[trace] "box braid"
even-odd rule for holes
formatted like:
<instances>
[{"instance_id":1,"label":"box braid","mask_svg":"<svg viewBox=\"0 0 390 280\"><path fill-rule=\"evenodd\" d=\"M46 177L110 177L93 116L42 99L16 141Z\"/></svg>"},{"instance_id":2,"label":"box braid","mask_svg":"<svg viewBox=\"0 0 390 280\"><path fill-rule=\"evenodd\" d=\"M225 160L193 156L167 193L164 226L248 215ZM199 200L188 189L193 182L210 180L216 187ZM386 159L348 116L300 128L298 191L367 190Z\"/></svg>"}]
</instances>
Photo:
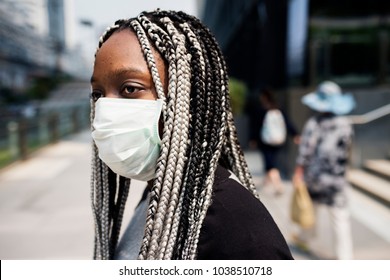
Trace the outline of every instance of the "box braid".
<instances>
[{"instance_id":1,"label":"box braid","mask_svg":"<svg viewBox=\"0 0 390 280\"><path fill-rule=\"evenodd\" d=\"M158 97L164 100L162 115L163 127L160 155L156 167L156 175L152 185L144 235L138 259L196 259L198 242L201 228L208 208L211 203L215 172L218 164L222 164L236 175L242 183L247 188L257 197L256 191L242 151L239 144L230 106L226 65L221 51L215 39L208 29L196 18L182 12L158 11L141 14L136 18L118 21L104 33L99 41L98 50L113 33L126 29L132 30L138 38L154 82ZM130 185L130 179L124 178L114 173L98 158L97 146L93 145L92 174L92 203L95 225L95 248L94 259L112 259L117 244L125 205ZM153 49L159 52L167 64L168 70L168 86L165 94L156 66ZM95 101L91 100L91 120L93 120Z\"/></svg>"}]
</instances>

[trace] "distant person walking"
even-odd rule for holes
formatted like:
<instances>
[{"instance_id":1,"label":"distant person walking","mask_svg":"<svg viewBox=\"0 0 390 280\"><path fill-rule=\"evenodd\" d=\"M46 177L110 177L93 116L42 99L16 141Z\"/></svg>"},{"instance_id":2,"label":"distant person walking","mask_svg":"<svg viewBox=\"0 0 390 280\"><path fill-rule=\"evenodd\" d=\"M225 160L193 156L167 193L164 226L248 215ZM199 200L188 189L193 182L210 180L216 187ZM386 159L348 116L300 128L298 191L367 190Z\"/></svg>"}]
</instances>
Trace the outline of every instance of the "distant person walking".
<instances>
[{"instance_id":1,"label":"distant person walking","mask_svg":"<svg viewBox=\"0 0 390 280\"><path fill-rule=\"evenodd\" d=\"M270 185L274 188L277 195L284 193L284 188L280 174L278 160L278 156L289 135L293 136L296 144L299 142L299 136L296 129L289 119L284 111L280 109L271 90L264 88L260 93L259 99L262 110L258 119L259 125L257 136L258 147L263 157L265 174L264 186Z\"/></svg>"},{"instance_id":2,"label":"distant person walking","mask_svg":"<svg viewBox=\"0 0 390 280\"><path fill-rule=\"evenodd\" d=\"M304 96L301 102L318 113L307 121L302 132L299 150L293 179L296 185L303 180L306 184L317 213L319 206L325 206L329 211L333 231L335 239L336 259L353 259L352 238L350 224L350 217L347 200L347 189L349 185L345 176L346 169L348 162L353 134L352 126L346 118L340 115L349 113L356 105L352 94L343 94L341 89L335 82L325 81L318 86L317 90ZM315 234L315 225L313 229L306 230L302 229L296 238L297 244L308 248L308 243Z\"/></svg>"}]
</instances>

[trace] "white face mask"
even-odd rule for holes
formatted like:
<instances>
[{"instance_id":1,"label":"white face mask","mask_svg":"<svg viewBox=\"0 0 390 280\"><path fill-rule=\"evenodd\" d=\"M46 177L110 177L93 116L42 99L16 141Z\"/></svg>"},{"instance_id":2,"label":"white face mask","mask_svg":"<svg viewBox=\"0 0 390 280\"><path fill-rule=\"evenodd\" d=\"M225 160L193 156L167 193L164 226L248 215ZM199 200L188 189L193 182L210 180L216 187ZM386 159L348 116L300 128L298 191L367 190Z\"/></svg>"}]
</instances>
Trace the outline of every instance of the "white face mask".
<instances>
[{"instance_id":1,"label":"white face mask","mask_svg":"<svg viewBox=\"0 0 390 280\"><path fill-rule=\"evenodd\" d=\"M155 174L156 163L159 155L161 141L159 135L158 125L163 103L162 99L154 100L126 99L116 98L101 98L96 102L95 111L95 117L93 121L93 129L92 136L97 146L101 160L113 171L118 174L125 177L138 180L145 181L153 179Z\"/></svg>"}]
</instances>

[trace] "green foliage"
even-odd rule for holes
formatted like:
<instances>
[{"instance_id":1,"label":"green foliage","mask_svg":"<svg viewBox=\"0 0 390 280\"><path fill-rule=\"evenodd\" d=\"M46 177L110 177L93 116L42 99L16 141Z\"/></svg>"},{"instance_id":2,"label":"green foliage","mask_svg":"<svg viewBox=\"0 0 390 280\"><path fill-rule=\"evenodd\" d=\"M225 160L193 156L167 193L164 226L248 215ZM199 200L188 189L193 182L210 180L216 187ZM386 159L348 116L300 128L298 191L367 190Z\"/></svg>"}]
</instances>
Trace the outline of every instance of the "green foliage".
<instances>
[{"instance_id":1,"label":"green foliage","mask_svg":"<svg viewBox=\"0 0 390 280\"><path fill-rule=\"evenodd\" d=\"M42 100L46 99L49 95L50 91L54 89L58 83L58 77L42 76L42 77L38 77L34 79L31 86L27 91L27 95L30 99L37 100Z\"/></svg>"},{"instance_id":2,"label":"green foliage","mask_svg":"<svg viewBox=\"0 0 390 280\"><path fill-rule=\"evenodd\" d=\"M12 157L10 151L6 149L0 149L0 168L1 168L7 165L11 162L12 162Z\"/></svg>"},{"instance_id":3,"label":"green foliage","mask_svg":"<svg viewBox=\"0 0 390 280\"><path fill-rule=\"evenodd\" d=\"M239 80L234 78L230 78L229 81L229 87L230 95L232 110L234 115L241 115L244 109L246 98L247 91L247 87L245 83Z\"/></svg>"}]
</instances>

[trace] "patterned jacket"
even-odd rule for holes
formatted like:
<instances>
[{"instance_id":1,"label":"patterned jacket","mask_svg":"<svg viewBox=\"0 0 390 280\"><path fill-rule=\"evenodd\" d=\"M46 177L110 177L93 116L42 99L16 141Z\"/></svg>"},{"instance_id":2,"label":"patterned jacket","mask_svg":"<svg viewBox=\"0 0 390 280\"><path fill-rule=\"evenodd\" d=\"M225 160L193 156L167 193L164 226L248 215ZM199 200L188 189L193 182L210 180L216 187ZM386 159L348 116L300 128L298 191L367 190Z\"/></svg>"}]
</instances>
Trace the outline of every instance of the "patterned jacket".
<instances>
[{"instance_id":1,"label":"patterned jacket","mask_svg":"<svg viewBox=\"0 0 390 280\"><path fill-rule=\"evenodd\" d=\"M306 123L302 132L297 164L302 166L304 170L304 178L311 196L314 201L334 206L344 206L346 202L345 189L348 183L345 177L353 134L353 130L351 125L348 120L344 117L331 114L321 114L309 119Z\"/></svg>"}]
</instances>

